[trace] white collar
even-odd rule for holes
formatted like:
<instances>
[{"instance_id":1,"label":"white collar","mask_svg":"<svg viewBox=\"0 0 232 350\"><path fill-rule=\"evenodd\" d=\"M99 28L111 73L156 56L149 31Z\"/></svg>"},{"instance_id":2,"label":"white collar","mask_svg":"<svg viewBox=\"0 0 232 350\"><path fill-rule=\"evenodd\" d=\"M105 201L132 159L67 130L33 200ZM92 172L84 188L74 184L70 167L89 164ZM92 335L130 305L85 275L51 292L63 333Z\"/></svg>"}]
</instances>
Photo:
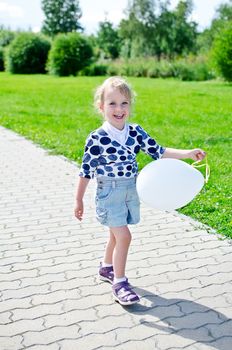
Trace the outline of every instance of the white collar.
<instances>
[{"instance_id":1,"label":"white collar","mask_svg":"<svg viewBox=\"0 0 232 350\"><path fill-rule=\"evenodd\" d=\"M120 130L116 128L107 121L105 121L102 126L103 129L112 137L121 144L123 144L124 145L128 137L129 129L129 128L128 124L125 124L124 128L121 130Z\"/></svg>"}]
</instances>

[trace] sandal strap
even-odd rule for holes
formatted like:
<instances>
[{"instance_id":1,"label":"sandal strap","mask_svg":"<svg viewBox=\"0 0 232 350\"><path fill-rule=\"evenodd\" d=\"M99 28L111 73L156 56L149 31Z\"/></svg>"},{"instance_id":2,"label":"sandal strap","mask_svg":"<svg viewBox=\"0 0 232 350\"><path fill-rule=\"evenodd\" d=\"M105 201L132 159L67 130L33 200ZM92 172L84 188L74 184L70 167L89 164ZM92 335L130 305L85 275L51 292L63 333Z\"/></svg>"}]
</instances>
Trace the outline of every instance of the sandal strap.
<instances>
[{"instance_id":1,"label":"sandal strap","mask_svg":"<svg viewBox=\"0 0 232 350\"><path fill-rule=\"evenodd\" d=\"M138 298L137 294L133 291L131 289L128 283L129 282L123 282L119 284L114 286L114 289L117 295L121 300L125 301L129 301L135 298Z\"/></svg>"}]
</instances>

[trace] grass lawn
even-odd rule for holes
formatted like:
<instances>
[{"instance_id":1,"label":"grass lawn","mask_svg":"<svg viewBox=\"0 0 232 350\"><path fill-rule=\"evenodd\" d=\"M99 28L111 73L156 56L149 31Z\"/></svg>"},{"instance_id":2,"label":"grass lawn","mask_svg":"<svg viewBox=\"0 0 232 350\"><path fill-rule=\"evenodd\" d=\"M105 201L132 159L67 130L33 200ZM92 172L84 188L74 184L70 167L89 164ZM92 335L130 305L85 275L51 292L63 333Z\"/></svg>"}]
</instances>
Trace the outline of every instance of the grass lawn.
<instances>
[{"instance_id":1,"label":"grass lawn","mask_svg":"<svg viewBox=\"0 0 232 350\"><path fill-rule=\"evenodd\" d=\"M179 211L216 229L221 233L232 238L231 194L232 182L231 170L232 132L232 88L231 84L215 81L201 82L183 82L176 80L169 80L138 78L130 78L129 80L137 93L137 99L131 120L142 125L161 145L177 148L191 148L200 147L207 151L211 172L210 180L197 197L187 206ZM62 78L38 75L10 75L6 73L0 73L0 124L23 135L55 153L63 155L80 163L82 156L85 139L89 132L101 125L101 117L95 113L92 102L94 90L104 79L103 77L76 77ZM148 157L142 154L138 158L140 168L152 160Z\"/></svg>"}]
</instances>

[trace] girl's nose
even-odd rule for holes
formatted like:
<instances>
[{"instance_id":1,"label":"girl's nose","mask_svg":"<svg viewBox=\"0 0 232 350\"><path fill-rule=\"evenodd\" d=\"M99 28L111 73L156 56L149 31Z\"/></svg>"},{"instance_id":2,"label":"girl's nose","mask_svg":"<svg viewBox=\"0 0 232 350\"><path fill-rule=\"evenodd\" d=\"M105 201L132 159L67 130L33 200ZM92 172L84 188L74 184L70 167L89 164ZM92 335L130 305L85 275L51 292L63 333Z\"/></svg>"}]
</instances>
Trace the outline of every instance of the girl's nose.
<instances>
[{"instance_id":1,"label":"girl's nose","mask_svg":"<svg viewBox=\"0 0 232 350\"><path fill-rule=\"evenodd\" d=\"M116 111L121 111L122 107L122 105L118 104L120 105L116 105Z\"/></svg>"}]
</instances>

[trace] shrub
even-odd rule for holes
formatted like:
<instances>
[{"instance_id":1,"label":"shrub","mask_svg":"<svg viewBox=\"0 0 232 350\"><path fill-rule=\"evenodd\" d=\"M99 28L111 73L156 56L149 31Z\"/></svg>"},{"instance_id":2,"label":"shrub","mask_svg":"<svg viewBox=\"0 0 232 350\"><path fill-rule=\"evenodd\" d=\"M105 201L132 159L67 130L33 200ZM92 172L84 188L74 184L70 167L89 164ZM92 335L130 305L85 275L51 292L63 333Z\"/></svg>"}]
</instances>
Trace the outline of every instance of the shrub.
<instances>
[{"instance_id":1,"label":"shrub","mask_svg":"<svg viewBox=\"0 0 232 350\"><path fill-rule=\"evenodd\" d=\"M85 37L78 33L70 33L66 34L58 34L54 40L49 56L47 68L50 74L61 76L75 75L85 67L91 63L91 59L93 55L93 51L91 45Z\"/></svg>"},{"instance_id":2,"label":"shrub","mask_svg":"<svg viewBox=\"0 0 232 350\"><path fill-rule=\"evenodd\" d=\"M102 76L107 75L107 71L108 67L107 64L95 63L94 63L89 66L85 67L84 69L80 71L79 75L86 76Z\"/></svg>"},{"instance_id":3,"label":"shrub","mask_svg":"<svg viewBox=\"0 0 232 350\"><path fill-rule=\"evenodd\" d=\"M212 54L213 60L218 71L224 78L224 79L228 81L232 81L232 21L230 21L228 26L222 30L216 38L213 45Z\"/></svg>"},{"instance_id":4,"label":"shrub","mask_svg":"<svg viewBox=\"0 0 232 350\"><path fill-rule=\"evenodd\" d=\"M0 32L0 71L4 71L4 58L6 50L6 47L12 42L15 37L16 33L9 30L3 29L1 29Z\"/></svg>"},{"instance_id":5,"label":"shrub","mask_svg":"<svg viewBox=\"0 0 232 350\"><path fill-rule=\"evenodd\" d=\"M152 60L154 61L150 63L147 73L147 76L151 78L157 78L161 76L160 70L160 66L158 62L156 60Z\"/></svg>"},{"instance_id":6,"label":"shrub","mask_svg":"<svg viewBox=\"0 0 232 350\"><path fill-rule=\"evenodd\" d=\"M213 73L206 62L194 62L180 61L176 61L178 62L174 62L174 76L184 81L202 81L212 79L215 77Z\"/></svg>"},{"instance_id":7,"label":"shrub","mask_svg":"<svg viewBox=\"0 0 232 350\"><path fill-rule=\"evenodd\" d=\"M0 47L0 71L4 71L4 51L3 47Z\"/></svg>"},{"instance_id":8,"label":"shrub","mask_svg":"<svg viewBox=\"0 0 232 350\"><path fill-rule=\"evenodd\" d=\"M120 75L121 67L122 64L120 60L115 60L108 64L107 74L111 76L118 75Z\"/></svg>"},{"instance_id":9,"label":"shrub","mask_svg":"<svg viewBox=\"0 0 232 350\"><path fill-rule=\"evenodd\" d=\"M158 60L154 57L150 57L145 59L141 58L124 60L120 59L104 63L104 70L101 74L114 75L130 76L139 77L162 78L168 78L173 77L188 81L199 81L211 79L215 77L208 63L208 58L205 56L189 56L188 58L170 61L165 59ZM81 75L97 75L97 70L95 70L95 66L82 71Z\"/></svg>"},{"instance_id":10,"label":"shrub","mask_svg":"<svg viewBox=\"0 0 232 350\"><path fill-rule=\"evenodd\" d=\"M159 66L159 74L160 74L159 76L163 78L169 78L174 76L173 62L165 60L161 60L159 63L158 68Z\"/></svg>"},{"instance_id":11,"label":"shrub","mask_svg":"<svg viewBox=\"0 0 232 350\"><path fill-rule=\"evenodd\" d=\"M12 73L26 74L41 73L45 73L45 67L48 54L50 47L50 42L45 38L39 35L32 33L19 33L11 43L8 50L6 56L6 69Z\"/></svg>"},{"instance_id":12,"label":"shrub","mask_svg":"<svg viewBox=\"0 0 232 350\"><path fill-rule=\"evenodd\" d=\"M142 59L138 59L118 60L113 62L109 64L108 69L108 71L107 71L109 75L119 75L128 76L141 77L145 77L147 76L148 66L146 62L141 58Z\"/></svg>"}]
</instances>

